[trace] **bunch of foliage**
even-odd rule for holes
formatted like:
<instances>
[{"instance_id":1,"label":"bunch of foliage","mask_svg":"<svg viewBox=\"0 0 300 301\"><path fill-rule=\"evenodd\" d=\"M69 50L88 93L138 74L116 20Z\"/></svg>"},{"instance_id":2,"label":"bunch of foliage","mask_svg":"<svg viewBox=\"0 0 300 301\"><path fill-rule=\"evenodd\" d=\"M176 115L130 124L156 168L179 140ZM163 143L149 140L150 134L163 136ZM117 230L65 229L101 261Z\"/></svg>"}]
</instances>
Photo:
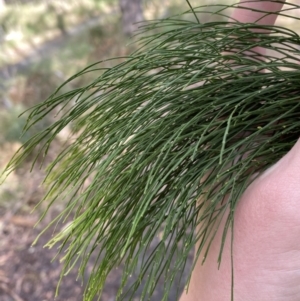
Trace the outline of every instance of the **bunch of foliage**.
<instances>
[{"instance_id":1,"label":"bunch of foliage","mask_svg":"<svg viewBox=\"0 0 300 301\"><path fill-rule=\"evenodd\" d=\"M44 156L58 133L68 126L74 129L74 138L48 167L46 181L50 188L44 199L51 205L58 199L68 199L67 205L54 222L63 221L73 214L73 221L48 243L49 248L55 245L65 251L63 275L78 261L82 261L79 272L81 276L92 253L97 251L97 260L86 287L84 300L92 300L101 291L109 272L122 262L124 269L118 299L130 299L145 278L141 300L150 299L161 276L165 279L163 300L167 300L170 287L175 277L183 271L188 255L197 243L194 264L201 251L208 252L222 216L229 211L220 246L219 262L227 233L232 229L236 205L241 195L254 177L284 155L299 138L300 124L299 102L300 76L299 54L300 38L294 31L278 26L265 26L237 23L232 20L201 23L200 13L205 13L206 7L196 7L180 16L151 22L141 27L140 49L114 67L105 69L98 63L88 67L72 77L45 101L31 109L25 131L44 120L51 111L61 109L61 117L46 129L29 139L14 156L7 168L8 172L14 170L36 148ZM89 84L62 94L57 94L67 83L92 71L96 79ZM138 277L130 289L123 291L130 275L138 269ZM150 256L145 256L147 249L158 234L161 239ZM228 6L220 5L214 8L215 14L225 16ZM266 56L256 52L254 46L267 49ZM291 4L288 8L297 8Z\"/></svg>"}]
</instances>

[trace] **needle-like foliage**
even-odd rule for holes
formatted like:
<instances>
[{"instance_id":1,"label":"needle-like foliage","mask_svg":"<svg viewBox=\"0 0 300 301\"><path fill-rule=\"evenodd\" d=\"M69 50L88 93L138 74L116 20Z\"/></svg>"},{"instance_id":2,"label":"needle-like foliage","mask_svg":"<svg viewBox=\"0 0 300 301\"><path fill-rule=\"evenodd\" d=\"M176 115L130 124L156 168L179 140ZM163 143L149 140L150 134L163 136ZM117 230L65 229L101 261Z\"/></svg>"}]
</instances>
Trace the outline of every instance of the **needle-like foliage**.
<instances>
[{"instance_id":1,"label":"needle-like foliage","mask_svg":"<svg viewBox=\"0 0 300 301\"><path fill-rule=\"evenodd\" d=\"M73 214L73 222L49 242L48 247L59 245L65 251L63 275L77 262L81 262L79 273L83 275L87 263L92 253L97 252L97 260L86 287L84 301L92 300L101 291L109 272L122 262L124 270L119 297L130 300L142 281L146 278L141 300L149 300L160 278L166 279L163 300L167 300L170 287L175 277L183 271L188 255L197 243L195 263L199 254L207 254L221 217L229 212L220 244L220 260L226 235L232 228L236 203L254 175L264 170L286 153L300 136L300 73L299 56L300 38L295 32L279 26L263 26L237 23L232 20L201 23L201 14L207 7L193 8L179 17L151 22L141 28L140 49L116 66L103 70L99 62L72 77L68 82L89 72L95 73L95 80L90 84L63 94L59 93L63 85L45 101L32 108L25 131L42 121L51 111L61 109L61 117L46 129L33 137L20 148L7 167L8 172L14 170L36 147L44 156L57 134L68 126L77 129L73 140L48 167L46 180L50 187L45 199L50 205L57 199L68 198L67 206L56 220L62 220ZM161 241L149 257L145 256L147 249L158 234ZM130 275L138 270L138 277L129 290L123 292ZM227 6L214 6L215 14L226 15ZM266 56L255 52L258 46L267 50Z\"/></svg>"}]
</instances>

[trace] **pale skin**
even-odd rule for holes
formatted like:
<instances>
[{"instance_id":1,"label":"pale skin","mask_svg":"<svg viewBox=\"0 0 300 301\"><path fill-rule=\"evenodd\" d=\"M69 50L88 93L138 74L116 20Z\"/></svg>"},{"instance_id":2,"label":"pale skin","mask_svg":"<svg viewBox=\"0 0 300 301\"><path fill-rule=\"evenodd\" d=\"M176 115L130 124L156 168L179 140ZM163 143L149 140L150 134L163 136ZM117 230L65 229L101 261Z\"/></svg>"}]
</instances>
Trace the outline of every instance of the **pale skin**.
<instances>
[{"instance_id":1,"label":"pale skin","mask_svg":"<svg viewBox=\"0 0 300 301\"><path fill-rule=\"evenodd\" d=\"M234 301L300 301L300 139L292 149L274 165L255 180L247 189L239 201L235 214L233 251L234 265ZM230 235L227 239L224 249L221 265L219 271L217 260L219 253L222 232L219 231L212 245L208 256L202 266L203 253L201 254L193 272L188 291L183 293L180 301L231 301L231 257ZM239 22L255 22L258 18L255 12L243 14L241 10L237 10L232 14ZM265 5L263 9L267 11L278 11L282 8L281 4L256 2L256 4L250 4L243 3L243 5ZM274 15L260 21L270 25L275 24L276 18Z\"/></svg>"}]
</instances>

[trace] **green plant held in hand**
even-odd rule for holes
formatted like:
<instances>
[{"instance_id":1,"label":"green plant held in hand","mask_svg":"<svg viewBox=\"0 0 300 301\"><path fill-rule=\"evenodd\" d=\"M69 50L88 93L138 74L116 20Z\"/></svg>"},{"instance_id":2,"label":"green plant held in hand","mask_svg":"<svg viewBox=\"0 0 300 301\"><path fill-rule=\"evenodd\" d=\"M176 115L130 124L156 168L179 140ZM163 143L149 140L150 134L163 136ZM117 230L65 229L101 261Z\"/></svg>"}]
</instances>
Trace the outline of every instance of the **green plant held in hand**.
<instances>
[{"instance_id":1,"label":"green plant held in hand","mask_svg":"<svg viewBox=\"0 0 300 301\"><path fill-rule=\"evenodd\" d=\"M101 291L109 272L123 261L124 269L118 298L130 300L145 278L141 301L150 298L161 276L165 279L163 300L167 300L170 287L176 275L183 272L189 252L197 245L195 263L201 250L207 253L221 218L229 208L230 212L224 228L219 257L221 263L223 243L233 224L235 207L241 195L254 177L282 157L298 139L300 128L299 100L300 80L299 52L300 38L295 32L279 26L267 26L229 21L214 21L202 24L199 15L212 7L215 15L225 16L229 5L192 8L180 16L151 22L141 27L140 49L113 68L103 69L100 62L90 66L72 77L45 101L32 108L25 130L42 121L52 110L61 109L61 117L45 130L37 134L25 143L12 159L5 171L12 172L37 147L40 154L46 155L51 143L57 134L68 125L80 130L73 142L68 145L48 167L46 180L51 187L44 199L51 205L57 198L69 200L66 207L55 220L59 222L73 213L74 217L71 224L52 239L47 246L59 245L60 250L66 249L62 274L67 273L77 260L81 261L79 273L83 276L87 262L93 252L97 252L97 260L86 287L83 300L92 300ZM95 80L88 85L60 95L57 94L65 84L89 72L95 73ZM162 239L149 257L143 256L159 232ZM128 291L124 290L130 274L138 269L139 275ZM253 48L260 47L267 50L267 55L257 54ZM88 186L84 185L87 178L92 178ZM290 3L289 8L298 8Z\"/></svg>"}]
</instances>

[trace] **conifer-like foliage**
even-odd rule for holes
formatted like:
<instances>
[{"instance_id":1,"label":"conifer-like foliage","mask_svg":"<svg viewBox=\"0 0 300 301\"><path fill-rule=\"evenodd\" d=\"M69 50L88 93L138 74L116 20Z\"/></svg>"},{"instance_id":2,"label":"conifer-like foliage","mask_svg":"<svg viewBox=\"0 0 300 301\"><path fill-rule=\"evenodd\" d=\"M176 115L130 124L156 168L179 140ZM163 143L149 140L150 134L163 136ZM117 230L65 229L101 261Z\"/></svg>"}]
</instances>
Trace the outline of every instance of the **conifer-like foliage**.
<instances>
[{"instance_id":1,"label":"conifer-like foliage","mask_svg":"<svg viewBox=\"0 0 300 301\"><path fill-rule=\"evenodd\" d=\"M141 48L115 67L103 70L101 62L88 67L68 80L69 82L89 72L95 74L95 80L87 85L59 95L64 84L46 100L31 109L26 130L43 120L51 111L60 109L61 117L46 129L34 136L22 146L6 168L8 172L13 170L35 149L44 156L57 134L69 125L74 131L74 138L48 167L47 180L50 188L44 200L50 205L58 199L66 198L69 202L55 221L61 221L73 215L73 222L48 243L49 248L56 245L65 251L63 275L78 261L82 262L78 273L82 274L92 253L96 251L98 258L86 287L84 300L88 301L100 294L109 272L123 261L125 268L118 298L130 300L142 280L146 279L141 300L150 300L159 278L165 278L165 292L163 300L167 300L170 287L176 275L182 273L189 253L197 245L195 263L201 250L207 254L221 217L229 213L220 244L220 261L226 234L232 229L236 204L254 175L264 170L286 153L298 139L300 130L300 67L299 60L300 38L294 31L278 26L263 26L237 23L232 20L201 23L201 13L212 8L196 7L179 16L150 22L142 26L139 41ZM138 270L139 277L128 291L123 290L132 272ZM162 238L150 257L144 255L157 234ZM214 14L228 15L227 5L213 6ZM254 51L256 45L267 50L265 57ZM288 9L297 9L291 3ZM290 11L281 11L287 17ZM90 184L84 184L89 177Z\"/></svg>"}]
</instances>

